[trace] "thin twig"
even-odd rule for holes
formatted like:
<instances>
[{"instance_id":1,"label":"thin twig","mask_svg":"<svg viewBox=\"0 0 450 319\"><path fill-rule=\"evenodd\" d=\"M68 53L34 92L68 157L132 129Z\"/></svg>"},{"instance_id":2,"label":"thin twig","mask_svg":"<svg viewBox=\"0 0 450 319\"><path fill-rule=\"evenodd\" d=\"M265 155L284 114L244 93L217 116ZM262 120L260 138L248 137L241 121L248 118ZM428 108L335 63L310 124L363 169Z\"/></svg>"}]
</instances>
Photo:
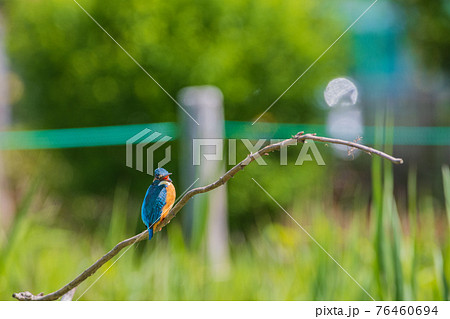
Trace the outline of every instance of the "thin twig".
<instances>
[{"instance_id":1,"label":"thin twig","mask_svg":"<svg viewBox=\"0 0 450 319\"><path fill-rule=\"evenodd\" d=\"M233 176L259 157L287 146L310 140L328 143L346 145L353 148L357 148L367 153L377 155L390 161L395 164L403 164L402 158L396 158L373 148L356 143L338 139L316 136L316 134L304 134L300 132L291 138L277 143L268 145L257 152L250 154L243 160L232 168L217 180L211 184L193 189L187 192L175 206L171 210L164 220L160 224L156 232L160 231L163 227L167 225L190 199L197 194L209 192L221 186L230 180ZM47 301L56 300L75 288L79 285L120 252L123 248L148 238L148 229L138 234L120 242L111 250L93 264L72 281L60 289L56 291L46 295L42 293L35 295L27 291L13 294L14 298L24 301Z\"/></svg>"}]
</instances>

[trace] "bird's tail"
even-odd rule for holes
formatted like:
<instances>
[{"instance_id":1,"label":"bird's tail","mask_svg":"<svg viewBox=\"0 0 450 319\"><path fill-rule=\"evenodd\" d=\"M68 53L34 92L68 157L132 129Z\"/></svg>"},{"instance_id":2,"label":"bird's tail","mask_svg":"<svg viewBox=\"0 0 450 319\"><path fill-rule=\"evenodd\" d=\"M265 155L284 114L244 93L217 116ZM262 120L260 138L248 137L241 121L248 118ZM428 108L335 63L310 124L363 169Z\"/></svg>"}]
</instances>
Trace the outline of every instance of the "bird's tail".
<instances>
[{"instance_id":1,"label":"bird's tail","mask_svg":"<svg viewBox=\"0 0 450 319\"><path fill-rule=\"evenodd\" d=\"M151 240L153 236L153 227L149 227L151 228L148 228L149 238L149 240Z\"/></svg>"}]
</instances>

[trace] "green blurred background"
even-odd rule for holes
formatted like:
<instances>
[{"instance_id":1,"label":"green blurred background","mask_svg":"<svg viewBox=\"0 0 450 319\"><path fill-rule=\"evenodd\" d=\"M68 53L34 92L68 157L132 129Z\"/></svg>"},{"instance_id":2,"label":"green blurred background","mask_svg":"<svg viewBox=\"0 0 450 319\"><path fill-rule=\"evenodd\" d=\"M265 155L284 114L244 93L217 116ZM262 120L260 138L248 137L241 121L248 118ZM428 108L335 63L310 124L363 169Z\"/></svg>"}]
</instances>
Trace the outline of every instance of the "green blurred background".
<instances>
[{"instance_id":1,"label":"green blurred background","mask_svg":"<svg viewBox=\"0 0 450 319\"><path fill-rule=\"evenodd\" d=\"M363 124L372 134L362 134L362 141L405 159L405 165L393 167L390 163L367 155L343 156L328 145L317 145L327 166L307 162L300 166L294 165L301 147L289 149L287 166L280 166L277 152L266 158L267 166L251 165L228 183L228 216L227 265L219 275L212 270L206 226L193 233L186 229L191 224L179 216L150 242L135 244L80 300L367 300L371 299L252 181L253 177L377 300L448 300L450 271L450 163L449 27L450 6L448 2L419 0L379 1L260 119L263 123L250 125L370 5L372 1L273 1L142 0L78 1L173 97L186 86L215 85L223 92L227 138L287 138L301 130L333 135L330 122L338 108L328 108L322 95L329 81L338 77L350 78L359 89L357 108ZM182 164L180 132L181 113L175 103L71 0L0 1L1 67L0 147L16 132L129 125L166 122L172 130L172 161L165 166L172 173L179 195L182 191ZM140 218L140 205L152 177L125 166L125 138L120 145L56 148L24 147L28 135L0 150L0 300L10 300L13 292L25 291L50 293L70 281L119 241L145 229ZM102 270L79 287L75 299L101 274ZM238 142L238 160L249 152ZM406 129L411 140L398 139L399 133Z\"/></svg>"}]
</instances>

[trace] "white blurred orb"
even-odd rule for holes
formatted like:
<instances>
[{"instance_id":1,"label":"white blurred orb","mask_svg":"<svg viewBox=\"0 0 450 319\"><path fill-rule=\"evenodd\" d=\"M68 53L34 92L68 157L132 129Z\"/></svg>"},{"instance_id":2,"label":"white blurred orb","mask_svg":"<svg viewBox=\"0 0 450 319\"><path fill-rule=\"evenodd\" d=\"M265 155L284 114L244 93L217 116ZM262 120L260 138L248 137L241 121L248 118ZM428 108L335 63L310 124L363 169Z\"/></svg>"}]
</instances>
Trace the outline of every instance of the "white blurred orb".
<instances>
[{"instance_id":1,"label":"white blurred orb","mask_svg":"<svg viewBox=\"0 0 450 319\"><path fill-rule=\"evenodd\" d=\"M332 107L337 105L344 106L352 105L356 104L357 99L358 95L358 91L356 87L353 82L345 78L336 78L329 82L325 90L324 95L325 100L328 106Z\"/></svg>"}]
</instances>

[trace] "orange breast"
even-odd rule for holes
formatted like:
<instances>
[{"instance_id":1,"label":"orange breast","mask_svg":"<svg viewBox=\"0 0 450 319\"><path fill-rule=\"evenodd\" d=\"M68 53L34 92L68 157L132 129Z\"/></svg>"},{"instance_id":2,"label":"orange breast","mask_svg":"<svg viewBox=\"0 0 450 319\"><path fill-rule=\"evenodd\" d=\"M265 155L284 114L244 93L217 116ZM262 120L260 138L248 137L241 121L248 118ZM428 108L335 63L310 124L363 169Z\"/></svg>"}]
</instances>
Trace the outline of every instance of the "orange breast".
<instances>
[{"instance_id":1,"label":"orange breast","mask_svg":"<svg viewBox=\"0 0 450 319\"><path fill-rule=\"evenodd\" d=\"M172 183L168 182L166 190L167 192L166 199L166 203L162 210L162 213L159 221L155 223L153 227L153 228L155 232L157 228L160 223L167 215L174 204L176 196L176 193L175 188Z\"/></svg>"},{"instance_id":2,"label":"orange breast","mask_svg":"<svg viewBox=\"0 0 450 319\"><path fill-rule=\"evenodd\" d=\"M164 207L163 206L162 218L165 218L170 210L174 204L176 196L176 193L175 188L172 183L169 183L166 190L167 190L166 203Z\"/></svg>"}]
</instances>

